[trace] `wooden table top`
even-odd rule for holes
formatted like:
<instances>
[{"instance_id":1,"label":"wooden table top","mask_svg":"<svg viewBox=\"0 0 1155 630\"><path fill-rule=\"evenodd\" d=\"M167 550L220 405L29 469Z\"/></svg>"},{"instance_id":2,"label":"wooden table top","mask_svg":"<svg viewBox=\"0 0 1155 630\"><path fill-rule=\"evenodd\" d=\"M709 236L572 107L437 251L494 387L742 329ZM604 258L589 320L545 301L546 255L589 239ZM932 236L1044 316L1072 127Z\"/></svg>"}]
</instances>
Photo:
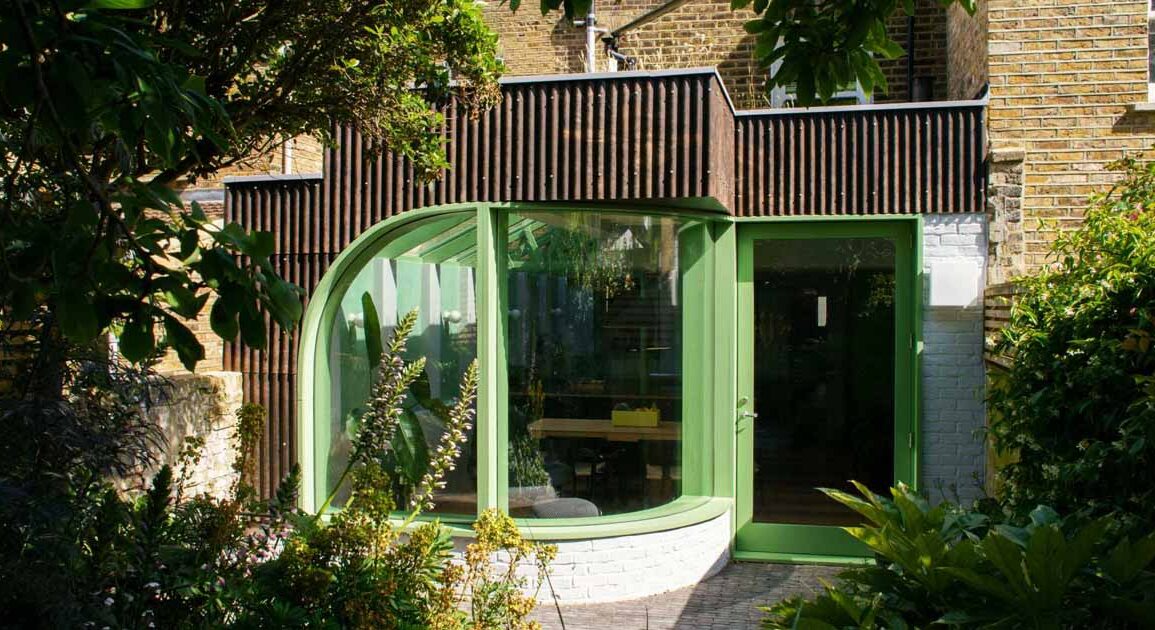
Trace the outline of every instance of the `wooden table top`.
<instances>
[{"instance_id":1,"label":"wooden table top","mask_svg":"<svg viewBox=\"0 0 1155 630\"><path fill-rule=\"evenodd\" d=\"M610 419L546 418L542 418L528 425L528 430L531 436L538 439L549 437L593 438L619 442L635 442L644 440L665 441L677 441L681 438L680 423L674 422L660 422L654 427L615 426Z\"/></svg>"}]
</instances>

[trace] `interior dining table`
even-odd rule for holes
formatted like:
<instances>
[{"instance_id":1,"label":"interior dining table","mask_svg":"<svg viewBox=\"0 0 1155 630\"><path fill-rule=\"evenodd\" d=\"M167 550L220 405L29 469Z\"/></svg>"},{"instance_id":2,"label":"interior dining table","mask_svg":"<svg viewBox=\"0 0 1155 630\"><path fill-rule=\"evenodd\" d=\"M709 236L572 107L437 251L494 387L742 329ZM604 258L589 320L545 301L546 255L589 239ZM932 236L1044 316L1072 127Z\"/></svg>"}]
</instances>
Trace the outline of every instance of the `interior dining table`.
<instances>
[{"instance_id":1,"label":"interior dining table","mask_svg":"<svg viewBox=\"0 0 1155 630\"><path fill-rule=\"evenodd\" d=\"M552 418L542 418L527 425L528 431L534 439L551 438L585 438L602 439L613 442L666 441L678 441L680 437L680 422L658 422L656 426L650 427L614 425L610 419Z\"/></svg>"}]
</instances>

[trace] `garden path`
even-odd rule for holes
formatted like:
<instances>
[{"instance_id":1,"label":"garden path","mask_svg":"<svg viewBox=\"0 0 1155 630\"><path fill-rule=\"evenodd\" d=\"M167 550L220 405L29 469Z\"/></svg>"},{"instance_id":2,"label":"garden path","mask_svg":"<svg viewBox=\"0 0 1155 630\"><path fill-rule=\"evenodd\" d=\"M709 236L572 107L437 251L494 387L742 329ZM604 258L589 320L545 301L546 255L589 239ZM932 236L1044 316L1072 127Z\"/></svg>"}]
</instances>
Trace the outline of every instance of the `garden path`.
<instances>
[{"instance_id":1,"label":"garden path","mask_svg":"<svg viewBox=\"0 0 1155 630\"><path fill-rule=\"evenodd\" d=\"M733 562L716 575L694 586L640 599L603 604L563 605L561 609L565 630L600 630L735 629L758 628L763 613L757 608L797 594L807 594L821 590L819 578L831 578L840 568L826 566ZM541 604L534 615L547 630L563 629L556 608L549 604Z\"/></svg>"}]
</instances>

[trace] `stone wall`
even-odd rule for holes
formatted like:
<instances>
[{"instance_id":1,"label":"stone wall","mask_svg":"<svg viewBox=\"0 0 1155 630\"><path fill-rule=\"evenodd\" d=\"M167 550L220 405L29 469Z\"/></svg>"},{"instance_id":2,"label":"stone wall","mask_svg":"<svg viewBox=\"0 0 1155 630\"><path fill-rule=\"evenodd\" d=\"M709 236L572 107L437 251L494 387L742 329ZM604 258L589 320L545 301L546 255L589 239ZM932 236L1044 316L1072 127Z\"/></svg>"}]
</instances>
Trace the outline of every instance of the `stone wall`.
<instances>
[{"instance_id":1,"label":"stone wall","mask_svg":"<svg viewBox=\"0 0 1155 630\"><path fill-rule=\"evenodd\" d=\"M165 389L165 397L149 411L159 426L161 439L157 453L159 460L155 467L141 471L120 483L122 489L138 491L146 487L157 469L165 463L174 467L174 475L179 475L180 454L185 448L189 437L202 439L201 459L190 469L183 496L187 498L204 493L220 498L226 497L237 476L232 467L237 456L234 445L235 413L242 403L242 382L240 373L228 372L203 372L195 374L173 374L165 377L170 386Z\"/></svg>"},{"instance_id":2,"label":"stone wall","mask_svg":"<svg viewBox=\"0 0 1155 630\"><path fill-rule=\"evenodd\" d=\"M1134 105L1148 102L1148 0L990 0L987 5L989 36L989 72L991 88L989 135L992 150L1023 150L1022 187L1023 265L1028 272L1046 263L1048 249L1058 230L1078 226L1089 195L1107 190L1118 178L1104 165L1129 153L1147 150L1155 143L1155 114L1135 110ZM1039 218L1048 221L1041 228Z\"/></svg>"},{"instance_id":3,"label":"stone wall","mask_svg":"<svg viewBox=\"0 0 1155 630\"><path fill-rule=\"evenodd\" d=\"M921 394L921 487L933 499L973 498L979 494L983 478L985 455L983 440L979 433L985 425L983 342L983 306L981 294L967 306L937 306L928 302L931 291L927 290L928 303L924 305L922 321L923 335ZM924 216L924 272L928 285L933 282L937 263L969 266L978 277L978 288L983 286L981 279L987 256L985 215L942 214Z\"/></svg>"},{"instance_id":4,"label":"stone wall","mask_svg":"<svg viewBox=\"0 0 1155 630\"><path fill-rule=\"evenodd\" d=\"M1005 283L1026 272L1025 253L1025 228L1023 218L1023 179L1025 151L1009 149L999 149L991 152L989 156L987 207L989 225L987 278L991 284Z\"/></svg>"}]
</instances>

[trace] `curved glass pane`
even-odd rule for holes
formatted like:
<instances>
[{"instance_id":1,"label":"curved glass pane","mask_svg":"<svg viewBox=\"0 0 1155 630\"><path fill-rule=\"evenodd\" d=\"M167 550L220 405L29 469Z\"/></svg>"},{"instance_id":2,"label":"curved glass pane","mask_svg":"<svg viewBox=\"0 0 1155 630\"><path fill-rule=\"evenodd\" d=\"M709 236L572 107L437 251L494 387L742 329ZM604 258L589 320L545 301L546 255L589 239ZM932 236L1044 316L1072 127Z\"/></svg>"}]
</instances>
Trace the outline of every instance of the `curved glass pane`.
<instances>
[{"instance_id":1,"label":"curved glass pane","mask_svg":"<svg viewBox=\"0 0 1155 630\"><path fill-rule=\"evenodd\" d=\"M681 452L683 409L683 276L689 255L681 237L697 221L674 217L582 211L512 213L509 217L507 295L508 313L509 505L513 516L550 518L584 517L635 511L667 503L681 494L682 471Z\"/></svg>"},{"instance_id":2,"label":"curved glass pane","mask_svg":"<svg viewBox=\"0 0 1155 630\"><path fill-rule=\"evenodd\" d=\"M407 345L407 360L426 358L425 372L409 390L402 421L409 430L398 431L392 448L380 455L395 473L395 496L400 510L406 506L411 490L425 470L426 458L434 452L444 430L446 409L458 395L461 375L476 355L476 227L473 213L458 213L413 223L390 234L344 290L330 334L329 374L330 406L327 428L328 452L321 465L326 495L334 487L347 464L357 422L365 411L374 369L369 365L367 339L376 335L386 345L399 319L415 308L420 317ZM435 512L472 515L476 513L476 429L471 430L455 469L447 476L445 489L435 495ZM344 490L333 504L342 505L348 493ZM378 330L370 330L375 311Z\"/></svg>"}]
</instances>

